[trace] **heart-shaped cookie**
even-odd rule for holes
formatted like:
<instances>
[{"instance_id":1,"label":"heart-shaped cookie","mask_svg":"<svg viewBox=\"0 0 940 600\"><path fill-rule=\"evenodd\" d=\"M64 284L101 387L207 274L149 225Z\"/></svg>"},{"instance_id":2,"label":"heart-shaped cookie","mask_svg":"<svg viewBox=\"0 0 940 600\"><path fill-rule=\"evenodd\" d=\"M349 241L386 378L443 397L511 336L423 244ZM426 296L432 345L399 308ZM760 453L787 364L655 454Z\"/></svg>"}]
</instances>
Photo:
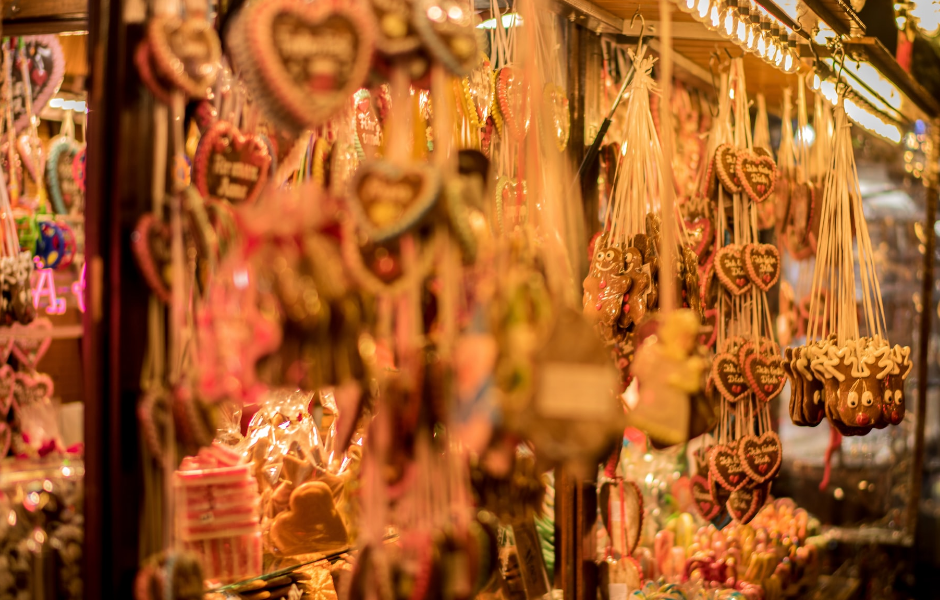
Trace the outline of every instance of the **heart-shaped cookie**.
<instances>
[{"instance_id":1,"label":"heart-shaped cookie","mask_svg":"<svg viewBox=\"0 0 940 600\"><path fill-rule=\"evenodd\" d=\"M730 244L721 248L717 251L714 264L715 274L724 287L734 295L739 296L747 292L752 284L747 272L742 247L736 244Z\"/></svg>"},{"instance_id":2,"label":"heart-shaped cookie","mask_svg":"<svg viewBox=\"0 0 940 600\"><path fill-rule=\"evenodd\" d=\"M782 449L779 437L775 432L769 431L759 437L752 435L748 435L741 438L738 443L738 449L742 467L751 479L759 483L763 483L773 478L779 470L782 459Z\"/></svg>"},{"instance_id":3,"label":"heart-shaped cookie","mask_svg":"<svg viewBox=\"0 0 940 600\"><path fill-rule=\"evenodd\" d=\"M34 183L40 183L44 175L45 159L44 150L42 140L28 133L25 133L17 139L17 150L20 156L24 169Z\"/></svg>"},{"instance_id":4,"label":"heart-shaped cookie","mask_svg":"<svg viewBox=\"0 0 940 600\"><path fill-rule=\"evenodd\" d=\"M220 41L217 32L208 20L201 16L182 19L176 16L158 16L151 17L148 27L148 37L150 58L162 77L171 82L193 98L208 98L211 94L211 90L219 71L222 53Z\"/></svg>"},{"instance_id":5,"label":"heart-shaped cookie","mask_svg":"<svg viewBox=\"0 0 940 600\"><path fill-rule=\"evenodd\" d=\"M497 182L496 191L496 218L500 231L512 231L516 225L524 225L527 220L527 187L525 182L520 182L515 179L502 178Z\"/></svg>"},{"instance_id":6,"label":"heart-shaped cookie","mask_svg":"<svg viewBox=\"0 0 940 600\"><path fill-rule=\"evenodd\" d=\"M0 422L0 459L5 458L9 453L12 441L13 431L7 422Z\"/></svg>"},{"instance_id":7,"label":"heart-shaped cookie","mask_svg":"<svg viewBox=\"0 0 940 600\"><path fill-rule=\"evenodd\" d=\"M552 84L546 84L543 91L543 115L547 115L547 119L543 116L543 131L546 126L548 139L553 139L560 153L567 147L570 135L570 117L569 102L566 91L563 87Z\"/></svg>"},{"instance_id":8,"label":"heart-shaped cookie","mask_svg":"<svg viewBox=\"0 0 940 600\"><path fill-rule=\"evenodd\" d=\"M529 126L531 111L529 91L526 85L523 72L517 67L508 66L500 69L497 75L496 86L496 96L499 113L512 139L520 141L526 136Z\"/></svg>"},{"instance_id":9,"label":"heart-shaped cookie","mask_svg":"<svg viewBox=\"0 0 940 600\"><path fill-rule=\"evenodd\" d=\"M356 215L360 228L375 242L382 242L396 238L416 226L435 205L441 189L441 180L438 172L428 164L417 164L402 168L387 161L371 161L361 165L351 185L349 202Z\"/></svg>"},{"instance_id":10,"label":"heart-shaped cookie","mask_svg":"<svg viewBox=\"0 0 940 600\"><path fill-rule=\"evenodd\" d=\"M29 88L31 99L31 108L33 115L37 115L45 108L49 101L62 84L65 72L65 58L57 35L37 35L19 37L13 42L10 56L11 62L15 67L6 72L12 71L11 80L12 99L11 104L16 133L24 130L29 124L30 115L26 114L25 93ZM21 64L25 64L28 81L24 82Z\"/></svg>"},{"instance_id":11,"label":"heart-shaped cookie","mask_svg":"<svg viewBox=\"0 0 940 600\"><path fill-rule=\"evenodd\" d=\"M699 344L710 349L714 348L717 339L718 331L717 321L718 313L717 309L712 308L704 311L704 321L700 330L699 337Z\"/></svg>"},{"instance_id":12,"label":"heart-shaped cookie","mask_svg":"<svg viewBox=\"0 0 940 600\"><path fill-rule=\"evenodd\" d=\"M619 481L607 482L601 485L599 499L604 524L621 553L625 555L631 555L638 544L642 530L644 514L644 505L642 493L638 486L632 481Z\"/></svg>"},{"instance_id":13,"label":"heart-shaped cookie","mask_svg":"<svg viewBox=\"0 0 940 600\"><path fill-rule=\"evenodd\" d=\"M81 148L73 158L72 167L72 177L78 186L83 196L85 192L85 164L86 148L83 144Z\"/></svg>"},{"instance_id":14,"label":"heart-shaped cookie","mask_svg":"<svg viewBox=\"0 0 940 600\"><path fill-rule=\"evenodd\" d=\"M170 263L170 252L171 236L169 228L165 223L158 221L151 213L145 213L139 220L131 237L131 246L137 263L145 280L155 295L164 303L168 303L170 299L170 292L167 279L165 275Z\"/></svg>"},{"instance_id":15,"label":"heart-shaped cookie","mask_svg":"<svg viewBox=\"0 0 940 600\"><path fill-rule=\"evenodd\" d=\"M15 372L10 365L4 364L0 369L0 416L5 417L9 412L13 402Z\"/></svg>"},{"instance_id":16,"label":"heart-shaped cookie","mask_svg":"<svg viewBox=\"0 0 940 600\"><path fill-rule=\"evenodd\" d=\"M786 377L782 364L782 359L778 356L768 356L753 352L747 356L742 367L750 388L761 401L768 402L781 393L786 382Z\"/></svg>"},{"instance_id":17,"label":"heart-shaped cookie","mask_svg":"<svg viewBox=\"0 0 940 600\"><path fill-rule=\"evenodd\" d=\"M244 135L231 123L220 121L211 127L201 138L194 157L193 178L196 187L206 200L226 200L234 204L252 203L258 197L268 178L271 159L267 146L259 135Z\"/></svg>"},{"instance_id":18,"label":"heart-shaped cookie","mask_svg":"<svg viewBox=\"0 0 940 600\"><path fill-rule=\"evenodd\" d=\"M713 164L717 178L728 192L732 194L738 193L742 191L741 183L737 173L737 150L729 144L721 144L716 150Z\"/></svg>"},{"instance_id":19,"label":"heart-shaped cookie","mask_svg":"<svg viewBox=\"0 0 940 600\"><path fill-rule=\"evenodd\" d=\"M781 269L779 252L776 245L753 243L744 246L744 262L747 274L751 281L760 289L767 292L775 285L779 278Z\"/></svg>"},{"instance_id":20,"label":"heart-shaped cookie","mask_svg":"<svg viewBox=\"0 0 940 600\"><path fill-rule=\"evenodd\" d=\"M16 372L14 375L14 394L15 406L18 411L28 407L36 405L52 398L54 391L54 385L52 380L48 375L41 373L36 373L32 374L24 372Z\"/></svg>"},{"instance_id":21,"label":"heart-shaped cookie","mask_svg":"<svg viewBox=\"0 0 940 600\"><path fill-rule=\"evenodd\" d=\"M476 31L473 21L474 13L468 10L467 6L455 0L413 0L415 5L414 18L414 25L425 46L436 59L447 69L458 77L466 76L479 61L479 51Z\"/></svg>"},{"instance_id":22,"label":"heart-shaped cookie","mask_svg":"<svg viewBox=\"0 0 940 600\"><path fill-rule=\"evenodd\" d=\"M72 166L75 158L82 148L81 144L66 136L58 136L49 143L48 157L45 166L45 174L46 186L55 211L59 214L69 214L81 211L84 195L78 182L74 179Z\"/></svg>"},{"instance_id":23,"label":"heart-shaped cookie","mask_svg":"<svg viewBox=\"0 0 940 600\"><path fill-rule=\"evenodd\" d=\"M744 488L732 492L726 504L728 512L733 519L743 524L749 523L756 515L766 500L767 492L762 486L755 488Z\"/></svg>"},{"instance_id":24,"label":"heart-shaped cookie","mask_svg":"<svg viewBox=\"0 0 940 600\"><path fill-rule=\"evenodd\" d=\"M299 0L270 0L247 4L228 35L228 46L251 92L255 94L264 113L271 120L288 129L297 130L320 125L346 106L351 95L365 83L372 58L376 35L374 19L370 11L359 2L306 2Z\"/></svg>"},{"instance_id":25,"label":"heart-shaped cookie","mask_svg":"<svg viewBox=\"0 0 940 600\"><path fill-rule=\"evenodd\" d=\"M418 49L421 44L421 40L418 36L413 23L414 6L412 0L370 0L369 4L374 12L377 25L376 47L379 51L387 56L395 56L412 52Z\"/></svg>"},{"instance_id":26,"label":"heart-shaped cookie","mask_svg":"<svg viewBox=\"0 0 940 600\"><path fill-rule=\"evenodd\" d=\"M52 321L45 316L34 320L27 325L15 322L11 327L11 331L14 338L12 353L26 369L32 371L36 369L39 362L44 356L51 343L51 334L53 327Z\"/></svg>"},{"instance_id":27,"label":"heart-shaped cookie","mask_svg":"<svg viewBox=\"0 0 940 600\"><path fill-rule=\"evenodd\" d=\"M709 473L718 485L733 492L744 488L751 482L743 469L737 448L737 442L729 444L718 444L713 447L709 455Z\"/></svg>"},{"instance_id":28,"label":"heart-shaped cookie","mask_svg":"<svg viewBox=\"0 0 940 600\"><path fill-rule=\"evenodd\" d=\"M696 475L691 478L691 486L692 494L696 509L704 520L710 520L719 515L724 505L716 503L710 492L707 478L701 475Z\"/></svg>"},{"instance_id":29,"label":"heart-shaped cookie","mask_svg":"<svg viewBox=\"0 0 940 600\"><path fill-rule=\"evenodd\" d=\"M749 390L748 382L736 355L732 353L723 352L716 355L713 361L711 376L718 391L728 402L734 403L744 398Z\"/></svg>"},{"instance_id":30,"label":"heart-shaped cookie","mask_svg":"<svg viewBox=\"0 0 940 600\"><path fill-rule=\"evenodd\" d=\"M4 142L0 147L0 165L12 199L18 198L25 191L25 183L23 163L16 149L10 146L9 142ZM13 194L14 186L17 192L15 196Z\"/></svg>"},{"instance_id":31,"label":"heart-shaped cookie","mask_svg":"<svg viewBox=\"0 0 940 600\"><path fill-rule=\"evenodd\" d=\"M150 45L146 37L137 45L134 55L134 61L138 74L141 79L157 100L169 106L172 87L172 84L161 76L153 65L151 54Z\"/></svg>"},{"instance_id":32,"label":"heart-shaped cookie","mask_svg":"<svg viewBox=\"0 0 940 600\"><path fill-rule=\"evenodd\" d=\"M776 166L771 156L759 155L745 151L738 151L737 156L737 162L735 168L736 176L742 190L755 202L760 203L766 200L773 192L776 179Z\"/></svg>"},{"instance_id":33,"label":"heart-shaped cookie","mask_svg":"<svg viewBox=\"0 0 940 600\"><path fill-rule=\"evenodd\" d=\"M692 219L685 219L685 228L693 250L700 260L700 265L711 253L711 245L714 238L714 229L711 220L703 216Z\"/></svg>"}]
</instances>

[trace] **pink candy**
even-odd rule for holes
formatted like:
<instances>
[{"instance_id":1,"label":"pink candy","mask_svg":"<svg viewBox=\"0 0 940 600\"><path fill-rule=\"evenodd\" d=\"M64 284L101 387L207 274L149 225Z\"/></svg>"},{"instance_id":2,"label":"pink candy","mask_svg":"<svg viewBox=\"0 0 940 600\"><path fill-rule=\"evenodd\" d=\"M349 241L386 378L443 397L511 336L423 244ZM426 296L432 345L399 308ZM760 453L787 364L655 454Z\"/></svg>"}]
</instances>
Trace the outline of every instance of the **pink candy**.
<instances>
[{"instance_id":1,"label":"pink candy","mask_svg":"<svg viewBox=\"0 0 940 600\"><path fill-rule=\"evenodd\" d=\"M226 581L241 579L260 574L262 569L262 541L259 523L259 497L256 483L251 474L249 465L237 464L238 455L217 443L209 448L203 448L196 457L186 457L175 475L178 498L177 531L186 548L200 556L205 578Z\"/></svg>"}]
</instances>

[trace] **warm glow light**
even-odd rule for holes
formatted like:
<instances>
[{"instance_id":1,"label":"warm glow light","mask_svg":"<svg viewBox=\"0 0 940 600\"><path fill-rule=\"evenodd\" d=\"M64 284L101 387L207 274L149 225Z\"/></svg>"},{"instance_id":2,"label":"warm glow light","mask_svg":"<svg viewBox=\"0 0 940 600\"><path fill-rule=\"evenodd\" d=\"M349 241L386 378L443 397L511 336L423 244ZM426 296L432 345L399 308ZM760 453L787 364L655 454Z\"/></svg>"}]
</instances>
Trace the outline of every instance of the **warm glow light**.
<instances>
[{"instance_id":1,"label":"warm glow light","mask_svg":"<svg viewBox=\"0 0 940 600\"><path fill-rule=\"evenodd\" d=\"M814 73L813 78L812 89L817 91L820 87L821 82L818 74Z\"/></svg>"},{"instance_id":2,"label":"warm glow light","mask_svg":"<svg viewBox=\"0 0 940 600\"><path fill-rule=\"evenodd\" d=\"M887 112L896 111L900 112L902 101L901 94L897 87L888 80L869 63L857 63L846 62L843 69L852 76L843 75L843 80L847 82L854 91L868 102L878 109ZM838 72L839 66L831 59L825 59L826 63L834 72Z\"/></svg>"},{"instance_id":3,"label":"warm glow light","mask_svg":"<svg viewBox=\"0 0 940 600\"><path fill-rule=\"evenodd\" d=\"M504 28L509 28L523 25L523 20L521 16L515 13L508 13L503 15L501 19ZM496 18L491 18L477 25L477 29L496 29Z\"/></svg>"},{"instance_id":4,"label":"warm glow light","mask_svg":"<svg viewBox=\"0 0 940 600\"><path fill-rule=\"evenodd\" d=\"M710 13L710 23L713 28L717 29L720 25L721 22L720 19L719 11L717 6L712 6Z\"/></svg>"},{"instance_id":5,"label":"warm glow light","mask_svg":"<svg viewBox=\"0 0 940 600\"><path fill-rule=\"evenodd\" d=\"M748 37L749 29L743 20L739 19L737 22L735 32L735 40L737 43L746 45Z\"/></svg>"},{"instance_id":6,"label":"warm glow light","mask_svg":"<svg viewBox=\"0 0 940 600\"><path fill-rule=\"evenodd\" d=\"M783 63L783 67L786 72L790 72L792 70L794 63L792 55L788 52L787 52L784 59Z\"/></svg>"},{"instance_id":7,"label":"warm glow light","mask_svg":"<svg viewBox=\"0 0 940 600\"><path fill-rule=\"evenodd\" d=\"M845 99L844 104L847 116L854 122L863 128L884 138L894 143L899 143L901 139L901 132L897 126L849 99ZM836 105L838 101L838 94L834 83L827 80L820 83L820 92L831 104Z\"/></svg>"},{"instance_id":8,"label":"warm glow light","mask_svg":"<svg viewBox=\"0 0 940 600\"><path fill-rule=\"evenodd\" d=\"M699 0L697 5L697 9L695 15L700 21L704 21L708 16L711 5L710 0Z\"/></svg>"},{"instance_id":9,"label":"warm glow light","mask_svg":"<svg viewBox=\"0 0 940 600\"><path fill-rule=\"evenodd\" d=\"M723 23L723 34L728 37L730 37L734 34L735 30L736 21L734 13L731 9L726 9L724 18Z\"/></svg>"}]
</instances>

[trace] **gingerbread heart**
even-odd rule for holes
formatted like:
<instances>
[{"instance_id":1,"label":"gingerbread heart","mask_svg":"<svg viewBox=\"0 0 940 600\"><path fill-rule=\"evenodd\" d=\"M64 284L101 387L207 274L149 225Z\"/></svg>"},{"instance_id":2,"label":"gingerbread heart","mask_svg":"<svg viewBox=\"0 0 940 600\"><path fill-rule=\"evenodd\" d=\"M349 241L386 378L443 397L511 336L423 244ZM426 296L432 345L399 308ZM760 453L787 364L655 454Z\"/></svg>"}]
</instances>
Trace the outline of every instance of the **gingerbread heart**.
<instances>
[{"instance_id":1,"label":"gingerbread heart","mask_svg":"<svg viewBox=\"0 0 940 600\"><path fill-rule=\"evenodd\" d=\"M150 44L145 37L137 46L134 53L134 61L139 76L143 82L157 100L165 104L169 104L171 100L171 96L172 84L163 78L157 71L153 64L151 53Z\"/></svg>"},{"instance_id":2,"label":"gingerbread heart","mask_svg":"<svg viewBox=\"0 0 940 600\"><path fill-rule=\"evenodd\" d=\"M705 217L700 217L691 220L685 219L685 228L692 246L692 249L699 258L701 260L705 259L710 252L711 244L714 239L714 229L711 220Z\"/></svg>"},{"instance_id":3,"label":"gingerbread heart","mask_svg":"<svg viewBox=\"0 0 940 600\"><path fill-rule=\"evenodd\" d=\"M57 35L21 36L15 40L10 56L11 64L16 67L4 72L11 73L12 100L10 101L16 133L24 130L29 124L30 115L26 113L27 105L25 101L26 90L30 90L32 114L37 116L47 105L49 101L61 85L65 74L65 58ZM22 64L25 64L27 81L23 78Z\"/></svg>"},{"instance_id":4,"label":"gingerbread heart","mask_svg":"<svg viewBox=\"0 0 940 600\"><path fill-rule=\"evenodd\" d=\"M148 25L148 40L150 47L150 57L154 65L163 77L194 98L208 98L211 94L211 90L219 71L222 53L218 34L210 22L202 16L183 19L176 16L153 16Z\"/></svg>"},{"instance_id":5,"label":"gingerbread heart","mask_svg":"<svg viewBox=\"0 0 940 600\"><path fill-rule=\"evenodd\" d=\"M52 321L47 316L36 319L27 325L15 322L11 327L12 335L15 339L12 349L13 355L22 363L23 367L29 370L35 370L39 362L43 358L51 343L51 334L53 327Z\"/></svg>"},{"instance_id":6,"label":"gingerbread heart","mask_svg":"<svg viewBox=\"0 0 940 600\"><path fill-rule=\"evenodd\" d=\"M456 0L414 0L415 8L414 25L425 46L440 63L457 77L465 77L479 61L479 53L476 30L473 23L474 13Z\"/></svg>"},{"instance_id":7,"label":"gingerbread heart","mask_svg":"<svg viewBox=\"0 0 940 600\"><path fill-rule=\"evenodd\" d=\"M726 289L733 294L739 296L747 292L752 284L748 276L742 247L736 244L730 244L719 249L716 254L714 266L715 274Z\"/></svg>"},{"instance_id":8,"label":"gingerbread heart","mask_svg":"<svg viewBox=\"0 0 940 600\"><path fill-rule=\"evenodd\" d=\"M786 377L782 364L782 359L778 356L766 356L753 352L747 356L742 366L744 374L751 389L760 400L768 402L781 393L786 382Z\"/></svg>"},{"instance_id":9,"label":"gingerbread heart","mask_svg":"<svg viewBox=\"0 0 940 600\"><path fill-rule=\"evenodd\" d=\"M716 503L709 490L708 480L701 475L696 475L691 478L691 486L692 494L696 509L702 518L709 521L719 515L723 507L721 504Z\"/></svg>"},{"instance_id":10,"label":"gingerbread heart","mask_svg":"<svg viewBox=\"0 0 940 600\"><path fill-rule=\"evenodd\" d=\"M744 488L733 491L730 496L726 504L728 512L733 519L743 524L749 523L756 515L766 500L767 492L762 487L756 488Z\"/></svg>"},{"instance_id":11,"label":"gingerbread heart","mask_svg":"<svg viewBox=\"0 0 940 600\"><path fill-rule=\"evenodd\" d=\"M416 226L435 205L441 189L441 180L438 172L431 165L421 164L401 167L385 161L373 161L361 165L351 186L350 204L356 215L360 228L375 242L382 242L396 238Z\"/></svg>"},{"instance_id":12,"label":"gingerbread heart","mask_svg":"<svg viewBox=\"0 0 940 600\"><path fill-rule=\"evenodd\" d=\"M718 331L717 321L718 315L718 310L713 308L705 310L704 315L704 321L699 334L699 344L710 349L714 348L717 339Z\"/></svg>"},{"instance_id":13,"label":"gingerbread heart","mask_svg":"<svg viewBox=\"0 0 940 600\"><path fill-rule=\"evenodd\" d=\"M501 231L512 231L516 225L524 225L527 220L528 213L527 206L527 187L525 181L520 182L516 179L502 178L496 184L497 212L497 223Z\"/></svg>"},{"instance_id":14,"label":"gingerbread heart","mask_svg":"<svg viewBox=\"0 0 940 600\"><path fill-rule=\"evenodd\" d=\"M716 150L714 160L714 168L718 179L726 190L732 194L738 193L742 191L741 182L737 173L737 150L729 144L721 144Z\"/></svg>"},{"instance_id":15,"label":"gingerbread heart","mask_svg":"<svg viewBox=\"0 0 940 600\"><path fill-rule=\"evenodd\" d=\"M17 372L14 376L14 396L15 404L18 410L38 404L44 401L51 398L54 392L54 385L52 380L48 375L39 373L31 374L24 372Z\"/></svg>"},{"instance_id":16,"label":"gingerbread heart","mask_svg":"<svg viewBox=\"0 0 940 600\"><path fill-rule=\"evenodd\" d=\"M348 544L348 536L346 526L334 503L332 492L327 484L319 481L314 481L301 484L290 494L289 509L282 512L274 518L269 531L269 536L275 555L286 556L330 551L342 548Z\"/></svg>"},{"instance_id":17,"label":"gingerbread heart","mask_svg":"<svg viewBox=\"0 0 940 600\"><path fill-rule=\"evenodd\" d=\"M567 147L570 135L570 109L566 90L560 86L552 84L546 84L543 91L543 114L548 116L543 118L542 126L548 128L547 137L554 140L560 153Z\"/></svg>"},{"instance_id":18,"label":"gingerbread heart","mask_svg":"<svg viewBox=\"0 0 940 600\"><path fill-rule=\"evenodd\" d=\"M137 263L146 282L150 287L153 293L164 303L169 303L170 293L167 280L165 276L170 263L170 256L171 234L167 224L156 220L152 214L146 213L139 220L131 237L131 246Z\"/></svg>"},{"instance_id":19,"label":"gingerbread heart","mask_svg":"<svg viewBox=\"0 0 940 600\"><path fill-rule=\"evenodd\" d=\"M81 144L66 136L57 136L49 145L48 157L45 166L45 176L46 186L55 211L59 214L69 214L81 211L84 195L78 182L74 178L72 165L76 156L82 149Z\"/></svg>"},{"instance_id":20,"label":"gingerbread heart","mask_svg":"<svg viewBox=\"0 0 940 600\"><path fill-rule=\"evenodd\" d=\"M372 58L376 35L373 15L359 2L305 2L297 0L270 0L246 5L237 24L229 34L228 45L249 86L267 117L288 129L297 130L315 127L323 123L345 107L350 96L365 83Z\"/></svg>"},{"instance_id":21,"label":"gingerbread heart","mask_svg":"<svg viewBox=\"0 0 940 600\"><path fill-rule=\"evenodd\" d=\"M267 146L259 135L244 135L231 123L220 121L211 127L201 138L194 157L193 178L196 187L206 200L226 200L235 204L252 203L261 192L268 178L271 159Z\"/></svg>"},{"instance_id":22,"label":"gingerbread heart","mask_svg":"<svg viewBox=\"0 0 940 600\"><path fill-rule=\"evenodd\" d=\"M14 380L15 372L10 365L4 364L0 369L0 416L5 417L9 412L13 402L14 392Z\"/></svg>"},{"instance_id":23,"label":"gingerbread heart","mask_svg":"<svg viewBox=\"0 0 940 600\"><path fill-rule=\"evenodd\" d=\"M742 190L755 202L760 203L766 200L773 192L776 179L776 166L771 156L759 155L745 151L738 151L735 168L735 174Z\"/></svg>"},{"instance_id":24,"label":"gingerbread heart","mask_svg":"<svg viewBox=\"0 0 940 600\"><path fill-rule=\"evenodd\" d=\"M747 274L752 282L760 289L766 292L778 281L781 269L779 252L776 245L752 243L744 246L744 263Z\"/></svg>"},{"instance_id":25,"label":"gingerbread heart","mask_svg":"<svg viewBox=\"0 0 940 600\"><path fill-rule=\"evenodd\" d=\"M0 459L5 458L9 453L11 445L13 433L8 423L4 422L0 422Z\"/></svg>"},{"instance_id":26,"label":"gingerbread heart","mask_svg":"<svg viewBox=\"0 0 940 600\"><path fill-rule=\"evenodd\" d=\"M85 192L85 175L86 171L85 166L86 146L83 145L77 154L73 157L72 168L72 177L78 186L83 196Z\"/></svg>"},{"instance_id":27,"label":"gingerbread heart","mask_svg":"<svg viewBox=\"0 0 940 600\"><path fill-rule=\"evenodd\" d=\"M0 147L0 163L8 188L12 191L15 187L21 195L25 188L25 183L23 163L17 151L10 146L9 142L5 142Z\"/></svg>"},{"instance_id":28,"label":"gingerbread heart","mask_svg":"<svg viewBox=\"0 0 940 600\"><path fill-rule=\"evenodd\" d=\"M711 375L717 390L728 402L735 403L745 397L749 389L747 380L736 355L725 352L716 355L713 362Z\"/></svg>"},{"instance_id":29,"label":"gingerbread heart","mask_svg":"<svg viewBox=\"0 0 940 600\"><path fill-rule=\"evenodd\" d=\"M718 444L713 447L709 455L709 473L718 485L727 490L733 492L744 488L751 482L742 466L737 447L737 442L729 444Z\"/></svg>"},{"instance_id":30,"label":"gingerbread heart","mask_svg":"<svg viewBox=\"0 0 940 600\"><path fill-rule=\"evenodd\" d=\"M742 467L751 479L758 483L763 483L773 478L779 470L782 459L782 449L779 437L775 432L769 431L759 437L752 435L748 435L741 438L738 443L738 450Z\"/></svg>"},{"instance_id":31,"label":"gingerbread heart","mask_svg":"<svg viewBox=\"0 0 940 600\"><path fill-rule=\"evenodd\" d=\"M517 141L521 141L527 133L529 125L531 108L530 103L529 92L523 72L517 67L508 66L500 69L497 76L496 89L497 106L511 138Z\"/></svg>"},{"instance_id":32,"label":"gingerbread heart","mask_svg":"<svg viewBox=\"0 0 940 600\"><path fill-rule=\"evenodd\" d=\"M377 49L386 56L394 56L409 53L419 48L421 41L416 32L412 16L414 12L413 2L409 0L371 0L370 4L378 26L376 42Z\"/></svg>"},{"instance_id":33,"label":"gingerbread heart","mask_svg":"<svg viewBox=\"0 0 940 600\"><path fill-rule=\"evenodd\" d=\"M599 500L604 526L615 540L620 551L625 555L630 555L636 547L640 538L644 513L642 493L634 481L619 481L606 482L600 486Z\"/></svg>"}]
</instances>

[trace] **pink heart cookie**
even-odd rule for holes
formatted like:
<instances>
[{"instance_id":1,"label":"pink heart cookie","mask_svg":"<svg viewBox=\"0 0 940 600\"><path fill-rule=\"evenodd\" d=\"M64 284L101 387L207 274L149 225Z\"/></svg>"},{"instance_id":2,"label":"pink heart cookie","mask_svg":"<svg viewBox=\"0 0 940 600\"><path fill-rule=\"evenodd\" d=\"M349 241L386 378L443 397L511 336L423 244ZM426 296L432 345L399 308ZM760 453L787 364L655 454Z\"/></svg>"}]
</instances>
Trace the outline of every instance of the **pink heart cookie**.
<instances>
[{"instance_id":1,"label":"pink heart cookie","mask_svg":"<svg viewBox=\"0 0 940 600\"><path fill-rule=\"evenodd\" d=\"M51 344L51 333L53 325L50 319L44 317L33 320L29 325L23 325L17 322L11 326L14 342L12 348L13 355L30 371L34 371Z\"/></svg>"}]
</instances>

